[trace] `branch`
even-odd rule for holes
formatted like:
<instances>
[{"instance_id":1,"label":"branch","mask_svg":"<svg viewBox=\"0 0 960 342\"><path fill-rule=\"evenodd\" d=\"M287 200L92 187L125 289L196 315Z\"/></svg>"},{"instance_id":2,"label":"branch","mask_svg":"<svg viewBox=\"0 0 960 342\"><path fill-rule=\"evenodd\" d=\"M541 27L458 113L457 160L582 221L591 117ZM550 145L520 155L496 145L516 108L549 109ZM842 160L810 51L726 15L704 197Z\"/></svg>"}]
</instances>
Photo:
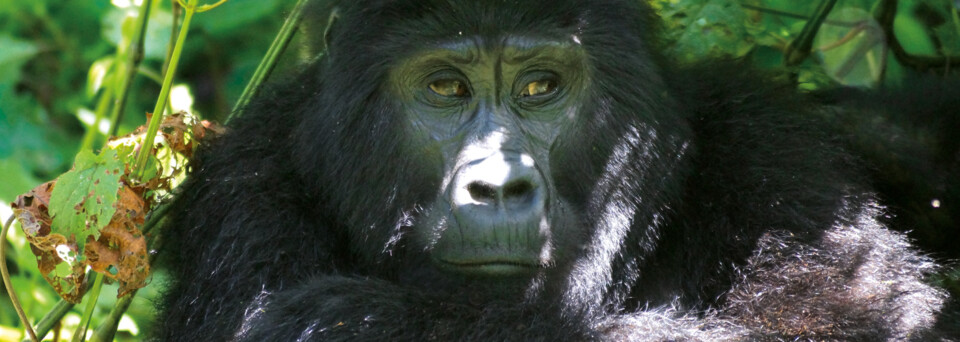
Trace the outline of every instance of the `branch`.
<instances>
[{"instance_id":1,"label":"branch","mask_svg":"<svg viewBox=\"0 0 960 342\"><path fill-rule=\"evenodd\" d=\"M32 341L39 342L37 335L24 312L12 285L9 272L7 266L6 259L7 233L14 220L15 216L11 216L2 227L2 231L0 231L0 270L7 293L14 307L17 314L24 325L27 334Z\"/></svg>"},{"instance_id":2,"label":"branch","mask_svg":"<svg viewBox=\"0 0 960 342\"><path fill-rule=\"evenodd\" d=\"M227 119L227 122L240 115L244 108L259 91L262 85L272 72L277 64L279 58L283 53L290 42L303 17L304 9L310 0L299 0L285 21L273 42L248 83Z\"/></svg>"},{"instance_id":3,"label":"branch","mask_svg":"<svg viewBox=\"0 0 960 342\"><path fill-rule=\"evenodd\" d=\"M838 0L822 0L819 5L812 19L808 21L798 37L788 45L787 49L784 55L784 64L789 67L801 64L811 53L814 40L820 28Z\"/></svg>"},{"instance_id":4,"label":"branch","mask_svg":"<svg viewBox=\"0 0 960 342\"><path fill-rule=\"evenodd\" d=\"M895 35L894 28L894 21L898 5L898 0L881 0L881 1L874 16L883 30L886 42L894 56L905 66L921 71L938 68L960 67L960 56L928 56L914 55L907 53Z\"/></svg>"},{"instance_id":5,"label":"branch","mask_svg":"<svg viewBox=\"0 0 960 342\"><path fill-rule=\"evenodd\" d=\"M126 74L118 75L120 78L120 85L115 85L118 89L114 91L115 103L112 109L111 118L111 129L108 136L116 136L120 125L129 93L132 81L136 75L138 67L144 58L145 53L144 42L146 33L146 29L152 5L152 0L145 0L141 5L140 11L138 15L137 22L131 43L126 52L126 61L118 60L118 65L122 65L127 69L119 68L116 72Z\"/></svg>"},{"instance_id":6,"label":"branch","mask_svg":"<svg viewBox=\"0 0 960 342\"><path fill-rule=\"evenodd\" d=\"M740 6L746 9L753 10L758 12L776 15L805 21L812 19L807 15L801 14L763 7L745 3L741 3ZM830 25L844 27L854 27L860 25L860 21L844 21L827 19L822 23Z\"/></svg>"}]
</instances>

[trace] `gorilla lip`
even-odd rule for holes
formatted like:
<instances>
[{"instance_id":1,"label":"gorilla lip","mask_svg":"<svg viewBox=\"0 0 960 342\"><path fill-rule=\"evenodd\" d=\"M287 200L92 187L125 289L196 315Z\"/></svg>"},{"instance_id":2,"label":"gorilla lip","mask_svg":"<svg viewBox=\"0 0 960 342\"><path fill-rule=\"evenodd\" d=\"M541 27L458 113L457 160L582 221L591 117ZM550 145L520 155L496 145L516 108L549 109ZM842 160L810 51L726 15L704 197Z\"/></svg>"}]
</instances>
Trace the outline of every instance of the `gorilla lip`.
<instances>
[{"instance_id":1,"label":"gorilla lip","mask_svg":"<svg viewBox=\"0 0 960 342\"><path fill-rule=\"evenodd\" d=\"M537 264L525 261L507 260L475 260L453 261L440 259L436 259L441 265L452 270L469 273L495 274L506 275L517 274L530 272L539 268Z\"/></svg>"}]
</instances>

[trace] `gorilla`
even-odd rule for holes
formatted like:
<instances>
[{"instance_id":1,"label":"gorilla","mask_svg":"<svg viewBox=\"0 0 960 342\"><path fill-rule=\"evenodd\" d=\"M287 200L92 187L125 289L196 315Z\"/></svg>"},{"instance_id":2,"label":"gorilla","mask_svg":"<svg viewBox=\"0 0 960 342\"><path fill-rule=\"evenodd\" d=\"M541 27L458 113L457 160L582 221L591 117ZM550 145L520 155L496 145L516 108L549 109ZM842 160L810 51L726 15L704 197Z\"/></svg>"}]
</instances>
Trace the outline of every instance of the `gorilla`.
<instances>
[{"instance_id":1,"label":"gorilla","mask_svg":"<svg viewBox=\"0 0 960 342\"><path fill-rule=\"evenodd\" d=\"M156 338L165 341L444 341L919 340L956 338L945 308L951 305L947 293L923 280L939 267L881 221L886 212L871 187L868 169L824 118L837 107L820 105L793 85L734 61L678 67L659 53L656 14L641 0L493 1L423 0L345 1L317 7L309 21L330 25L316 39L326 52L250 104L225 134L198 153L165 225L166 257L173 279L161 305Z\"/></svg>"}]
</instances>

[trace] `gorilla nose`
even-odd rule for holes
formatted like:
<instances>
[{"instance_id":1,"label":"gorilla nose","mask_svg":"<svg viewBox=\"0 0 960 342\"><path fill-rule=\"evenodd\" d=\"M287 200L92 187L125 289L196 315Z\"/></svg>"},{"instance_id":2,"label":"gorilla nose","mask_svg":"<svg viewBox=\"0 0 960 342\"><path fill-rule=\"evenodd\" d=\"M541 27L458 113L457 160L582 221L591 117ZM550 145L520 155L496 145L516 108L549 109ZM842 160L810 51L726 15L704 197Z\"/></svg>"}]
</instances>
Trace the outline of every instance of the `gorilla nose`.
<instances>
[{"instance_id":1,"label":"gorilla nose","mask_svg":"<svg viewBox=\"0 0 960 342\"><path fill-rule=\"evenodd\" d=\"M473 207L477 210L495 210L509 216L539 211L542 207L543 198L540 177L533 164L532 158L525 156L511 156L498 153L492 156L471 163L463 167L459 172L453 193L453 204L458 208Z\"/></svg>"},{"instance_id":2,"label":"gorilla nose","mask_svg":"<svg viewBox=\"0 0 960 342\"><path fill-rule=\"evenodd\" d=\"M481 181L475 181L468 184L466 188L473 200L480 203L487 203L493 205L508 205L512 204L521 205L532 202L536 194L536 189L531 181L524 179L513 180L502 186L495 185Z\"/></svg>"}]
</instances>

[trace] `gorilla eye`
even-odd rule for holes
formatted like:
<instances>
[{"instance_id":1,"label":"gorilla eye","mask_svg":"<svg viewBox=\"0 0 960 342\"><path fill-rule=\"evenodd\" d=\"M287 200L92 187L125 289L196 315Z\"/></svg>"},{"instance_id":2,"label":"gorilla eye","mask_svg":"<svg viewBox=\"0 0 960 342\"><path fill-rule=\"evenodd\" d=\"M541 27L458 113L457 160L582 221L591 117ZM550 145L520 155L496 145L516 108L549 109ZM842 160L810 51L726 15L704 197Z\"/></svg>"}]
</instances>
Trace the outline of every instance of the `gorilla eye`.
<instances>
[{"instance_id":1,"label":"gorilla eye","mask_svg":"<svg viewBox=\"0 0 960 342\"><path fill-rule=\"evenodd\" d=\"M526 85L521 93L521 97L534 96L545 94L549 93L553 91L557 88L557 82L554 80L546 79L532 82Z\"/></svg>"},{"instance_id":2,"label":"gorilla eye","mask_svg":"<svg viewBox=\"0 0 960 342\"><path fill-rule=\"evenodd\" d=\"M447 97L463 97L468 96L469 92L465 84L459 80L451 79L444 79L435 81L429 84L429 88L436 94Z\"/></svg>"}]
</instances>

